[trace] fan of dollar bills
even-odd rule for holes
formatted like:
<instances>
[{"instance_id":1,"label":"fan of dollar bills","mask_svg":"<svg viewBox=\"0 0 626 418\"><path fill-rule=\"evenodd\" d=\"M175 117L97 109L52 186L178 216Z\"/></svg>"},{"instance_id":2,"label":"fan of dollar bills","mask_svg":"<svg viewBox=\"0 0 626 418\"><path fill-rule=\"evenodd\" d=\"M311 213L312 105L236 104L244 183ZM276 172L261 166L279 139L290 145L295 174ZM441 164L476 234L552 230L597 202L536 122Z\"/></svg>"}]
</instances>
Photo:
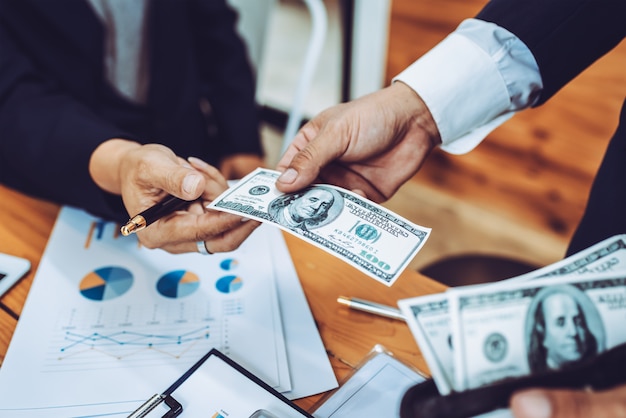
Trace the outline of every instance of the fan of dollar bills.
<instances>
[{"instance_id":1,"label":"fan of dollar bills","mask_svg":"<svg viewBox=\"0 0 626 418\"><path fill-rule=\"evenodd\" d=\"M490 284L451 288L444 293L400 300L398 304L404 315L426 361L439 391L443 395L478 387L507 378L522 376L549 370L558 370L626 342L626 235L617 235L556 263L524 275Z\"/></svg>"}]
</instances>

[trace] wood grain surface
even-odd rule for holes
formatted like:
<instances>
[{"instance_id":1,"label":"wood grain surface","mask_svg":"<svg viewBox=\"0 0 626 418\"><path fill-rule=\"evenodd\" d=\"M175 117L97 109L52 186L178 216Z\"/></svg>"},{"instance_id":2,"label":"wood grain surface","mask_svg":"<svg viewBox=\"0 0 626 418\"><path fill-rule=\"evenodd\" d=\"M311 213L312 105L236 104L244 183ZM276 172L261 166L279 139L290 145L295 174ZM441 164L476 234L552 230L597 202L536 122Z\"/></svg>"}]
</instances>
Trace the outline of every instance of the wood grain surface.
<instances>
[{"instance_id":1,"label":"wood grain surface","mask_svg":"<svg viewBox=\"0 0 626 418\"><path fill-rule=\"evenodd\" d=\"M398 299L444 291L444 286L410 270L405 270L392 287L388 287L366 276L346 263L292 235L284 235L304 291L337 378L342 381L376 344L381 344L391 351L400 359L427 373L428 369L405 322L350 310L336 302L339 296L359 297L395 307ZM57 205L31 198L0 185L0 251L29 259L33 265L30 274L0 299L0 303L15 314L20 314L59 210ZM0 310L0 360L4 360L17 320L5 310ZM319 394L296 401L304 409L310 409L324 394Z\"/></svg>"}]
</instances>

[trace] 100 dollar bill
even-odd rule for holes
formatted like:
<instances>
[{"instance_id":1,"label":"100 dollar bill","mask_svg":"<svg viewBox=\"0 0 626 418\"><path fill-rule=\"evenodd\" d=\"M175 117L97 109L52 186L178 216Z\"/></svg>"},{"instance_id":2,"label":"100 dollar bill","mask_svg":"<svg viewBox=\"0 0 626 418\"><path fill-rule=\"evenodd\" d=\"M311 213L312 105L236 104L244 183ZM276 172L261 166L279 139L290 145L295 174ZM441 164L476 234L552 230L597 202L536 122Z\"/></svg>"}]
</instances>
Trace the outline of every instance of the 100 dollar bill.
<instances>
[{"instance_id":1,"label":"100 dollar bill","mask_svg":"<svg viewBox=\"0 0 626 418\"><path fill-rule=\"evenodd\" d=\"M407 320L410 329L428 365L439 392L443 395L450 393L454 389L455 371L450 313L447 293L437 294L399 300L398 305ZM526 274L502 281L480 286L498 286L546 277L581 276L606 272L626 272L626 235L616 235L557 262Z\"/></svg>"},{"instance_id":2,"label":"100 dollar bill","mask_svg":"<svg viewBox=\"0 0 626 418\"><path fill-rule=\"evenodd\" d=\"M339 187L317 184L295 193L281 193L274 187L280 172L264 169L256 169L213 201L207 208L228 212L275 225L286 231L299 237L332 254L386 285L390 287L425 243L430 233L430 229L419 226L364 198Z\"/></svg>"},{"instance_id":3,"label":"100 dollar bill","mask_svg":"<svg viewBox=\"0 0 626 418\"><path fill-rule=\"evenodd\" d=\"M474 388L507 378L560 369L592 357L605 350L626 342L626 273L602 273L578 277L551 277L522 282L511 283L506 286L486 286L449 293L449 300L452 319L453 340L455 344L455 390L462 390Z\"/></svg>"},{"instance_id":4,"label":"100 dollar bill","mask_svg":"<svg viewBox=\"0 0 626 418\"><path fill-rule=\"evenodd\" d=\"M453 390L454 364L448 302L445 292L418 297L399 300L398 306L403 314L415 340L427 364L440 394L445 396Z\"/></svg>"}]
</instances>

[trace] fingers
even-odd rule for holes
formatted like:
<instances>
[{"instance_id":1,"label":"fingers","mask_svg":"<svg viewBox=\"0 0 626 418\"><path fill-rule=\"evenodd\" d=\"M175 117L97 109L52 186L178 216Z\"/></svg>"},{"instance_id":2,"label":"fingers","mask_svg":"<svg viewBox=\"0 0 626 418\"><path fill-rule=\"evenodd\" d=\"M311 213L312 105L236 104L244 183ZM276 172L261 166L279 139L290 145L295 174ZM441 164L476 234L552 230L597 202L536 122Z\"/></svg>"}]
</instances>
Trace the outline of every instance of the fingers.
<instances>
[{"instance_id":1,"label":"fingers","mask_svg":"<svg viewBox=\"0 0 626 418\"><path fill-rule=\"evenodd\" d=\"M228 252L237 249L245 240L260 224L261 222L240 220L240 224L236 227L205 240L205 247L212 253Z\"/></svg>"},{"instance_id":2,"label":"fingers","mask_svg":"<svg viewBox=\"0 0 626 418\"><path fill-rule=\"evenodd\" d=\"M205 188L205 177L190 165L181 161L169 148L158 144L148 144L136 149L124 158L121 164L122 192L125 202L145 207L151 203L144 200L154 200L166 194L170 194L185 200L195 200L202 194Z\"/></svg>"},{"instance_id":3,"label":"fingers","mask_svg":"<svg viewBox=\"0 0 626 418\"><path fill-rule=\"evenodd\" d=\"M192 252L197 252L197 241L205 241L207 250L212 253L232 251L239 247L244 240L261 224L255 221L248 221L241 217L223 212L212 211L203 213L202 209L198 210L201 204L194 204L186 211L180 211L169 217L161 219L137 234L141 243L148 248L161 248L173 254Z\"/></svg>"},{"instance_id":4,"label":"fingers","mask_svg":"<svg viewBox=\"0 0 626 418\"><path fill-rule=\"evenodd\" d=\"M300 130L277 165L277 169L283 172L276 182L277 188L283 192L293 192L304 187L317 180L329 179L333 183L349 189L361 189L377 201L385 200L400 187L402 183L415 174L428 154L441 140L436 124L426 105L411 88L401 83L394 83L393 85L350 102L331 107L315 117ZM350 177L338 176L342 172Z\"/></svg>"},{"instance_id":5,"label":"fingers","mask_svg":"<svg viewBox=\"0 0 626 418\"><path fill-rule=\"evenodd\" d=\"M626 385L611 390L600 392L591 392L580 390L541 390L537 389L518 392L511 398L511 409L515 418L585 418L589 417L600 418L609 418L626 417Z\"/></svg>"},{"instance_id":6,"label":"fingers","mask_svg":"<svg viewBox=\"0 0 626 418\"><path fill-rule=\"evenodd\" d=\"M135 214L153 205L169 194L188 201L194 201L201 197L203 201L211 201L228 188L227 182L218 169L197 158L191 157L186 161L175 155L173 151L166 147L158 144L149 144L135 147L125 155L120 165L121 191L123 201L129 214ZM139 231L138 238L143 245L149 248L161 248L172 253L197 252L197 242L206 241L212 252L233 251L259 225L256 221L243 224L241 217L225 213L215 212L208 213L200 203L191 203L187 209L179 211L156 221L143 231Z\"/></svg>"},{"instance_id":7,"label":"fingers","mask_svg":"<svg viewBox=\"0 0 626 418\"><path fill-rule=\"evenodd\" d=\"M317 177L321 169L323 162L321 164L316 152L316 144L310 141L316 139L316 133L304 126L298 133L277 165L277 169L283 172L277 180L276 185L279 190L285 192L290 192L295 191L313 182Z\"/></svg>"},{"instance_id":8,"label":"fingers","mask_svg":"<svg viewBox=\"0 0 626 418\"><path fill-rule=\"evenodd\" d=\"M174 244L167 244L161 248L173 254L179 254L193 252L198 252L198 246L200 242L204 243L204 247L210 254L214 254L224 252L228 252L236 250L261 223L255 221L243 222L240 219L237 226L205 240L199 239L199 241Z\"/></svg>"},{"instance_id":9,"label":"fingers","mask_svg":"<svg viewBox=\"0 0 626 418\"><path fill-rule=\"evenodd\" d=\"M205 178L199 173L195 169L181 165L166 167L162 167L162 171L155 172L151 175L153 186L179 198L191 201L200 197L205 189L206 183Z\"/></svg>"},{"instance_id":10,"label":"fingers","mask_svg":"<svg viewBox=\"0 0 626 418\"><path fill-rule=\"evenodd\" d=\"M345 150L345 146L339 139L339 135L333 135L329 129L318 129L317 124L324 123L323 119L307 123L298 133L277 165L277 169L283 172L276 182L277 188L283 192L293 192L303 188L314 182L323 167L340 156Z\"/></svg>"},{"instance_id":11,"label":"fingers","mask_svg":"<svg viewBox=\"0 0 626 418\"><path fill-rule=\"evenodd\" d=\"M202 194L202 198L208 201L212 201L229 187L226 180L218 169L200 159L191 156L188 160L192 167L199 171L206 176L205 188Z\"/></svg>"}]
</instances>

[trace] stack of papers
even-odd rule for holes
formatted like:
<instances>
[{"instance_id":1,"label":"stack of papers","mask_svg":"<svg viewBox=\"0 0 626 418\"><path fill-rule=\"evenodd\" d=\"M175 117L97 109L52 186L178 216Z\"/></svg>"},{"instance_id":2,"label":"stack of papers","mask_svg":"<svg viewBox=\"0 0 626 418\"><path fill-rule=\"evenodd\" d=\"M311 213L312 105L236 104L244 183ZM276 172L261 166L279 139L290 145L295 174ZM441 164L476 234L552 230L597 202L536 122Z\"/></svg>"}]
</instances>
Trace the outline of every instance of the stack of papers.
<instances>
[{"instance_id":1,"label":"stack of papers","mask_svg":"<svg viewBox=\"0 0 626 418\"><path fill-rule=\"evenodd\" d=\"M218 349L290 399L312 395L334 388L337 384L280 231L263 224L236 251L208 256L197 254L173 255L161 250L141 248L135 236L122 237L116 224L103 221L79 210L63 207L42 259L0 373L0 413L9 411L13 417L62 416L78 415L125 416L153 394L165 389L211 348Z\"/></svg>"}]
</instances>

